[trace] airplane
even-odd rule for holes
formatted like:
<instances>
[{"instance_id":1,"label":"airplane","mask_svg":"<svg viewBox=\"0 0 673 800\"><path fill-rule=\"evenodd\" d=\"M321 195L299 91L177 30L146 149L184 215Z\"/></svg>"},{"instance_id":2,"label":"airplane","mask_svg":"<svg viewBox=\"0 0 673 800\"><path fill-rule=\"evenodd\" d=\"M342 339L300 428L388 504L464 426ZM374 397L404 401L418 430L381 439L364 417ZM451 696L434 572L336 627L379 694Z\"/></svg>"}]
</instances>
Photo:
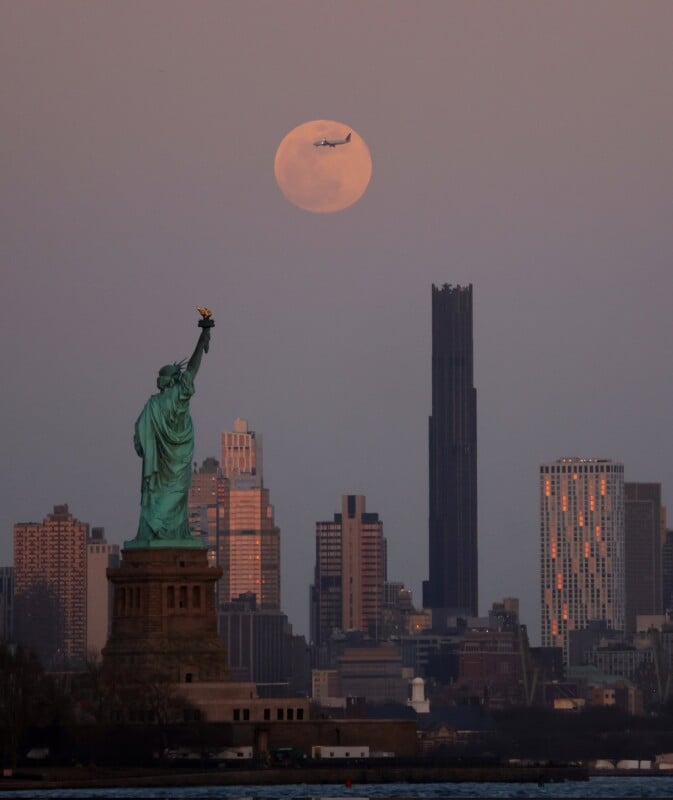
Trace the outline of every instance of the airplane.
<instances>
[{"instance_id":1,"label":"airplane","mask_svg":"<svg viewBox=\"0 0 673 800\"><path fill-rule=\"evenodd\" d=\"M351 132L349 132L347 136L343 139L339 140L332 140L324 138L318 140L313 143L315 147L326 147L335 148L336 146L350 143L351 139Z\"/></svg>"}]
</instances>

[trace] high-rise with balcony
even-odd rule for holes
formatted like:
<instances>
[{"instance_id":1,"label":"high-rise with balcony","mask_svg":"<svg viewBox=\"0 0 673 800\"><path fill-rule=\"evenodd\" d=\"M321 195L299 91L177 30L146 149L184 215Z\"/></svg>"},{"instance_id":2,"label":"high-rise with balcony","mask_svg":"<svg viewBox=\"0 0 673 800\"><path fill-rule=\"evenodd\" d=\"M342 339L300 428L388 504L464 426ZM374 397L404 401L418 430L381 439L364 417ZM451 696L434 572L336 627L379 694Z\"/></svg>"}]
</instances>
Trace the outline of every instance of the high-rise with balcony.
<instances>
[{"instance_id":1,"label":"high-rise with balcony","mask_svg":"<svg viewBox=\"0 0 673 800\"><path fill-rule=\"evenodd\" d=\"M219 604L229 603L243 594L251 593L256 596L257 606L263 610L280 609L280 530L275 524L273 507L270 501L269 491L263 484L261 437L249 429L247 420L236 419L233 431L222 433L222 474L226 481L226 489L218 507L218 563L223 572L219 593Z\"/></svg>"},{"instance_id":2,"label":"high-rise with balcony","mask_svg":"<svg viewBox=\"0 0 673 800\"><path fill-rule=\"evenodd\" d=\"M87 581L87 543L89 525L76 519L70 512L67 505L59 505L41 522L18 523L14 525L15 611L15 636L17 641L34 649L45 666L60 666L83 661L86 656L87 632L86 609Z\"/></svg>"},{"instance_id":3,"label":"high-rise with balcony","mask_svg":"<svg viewBox=\"0 0 673 800\"><path fill-rule=\"evenodd\" d=\"M367 512L364 495L342 495L340 513L334 514L333 520L316 522L316 555L314 584L311 588L311 634L314 644L320 645L328 640L333 631L358 630L374 638L378 637L384 610L384 585L387 579L387 551L382 522L377 514Z\"/></svg>"},{"instance_id":4,"label":"high-rise with balcony","mask_svg":"<svg viewBox=\"0 0 673 800\"><path fill-rule=\"evenodd\" d=\"M478 612L477 486L477 399L473 379L473 317L472 286L445 285L432 287L432 407L429 422L429 578L423 585L423 606L433 609L433 624L440 628L446 616L457 615L477 616Z\"/></svg>"},{"instance_id":5,"label":"high-rise with balcony","mask_svg":"<svg viewBox=\"0 0 673 800\"><path fill-rule=\"evenodd\" d=\"M542 645L546 647L562 647L567 664L569 659L569 632L585 629L590 621L601 620L612 630L624 630L625 592L624 565L625 531L624 508L624 469L622 464L606 459L571 457L540 465L541 602L542 616L541 623Z\"/></svg>"}]
</instances>

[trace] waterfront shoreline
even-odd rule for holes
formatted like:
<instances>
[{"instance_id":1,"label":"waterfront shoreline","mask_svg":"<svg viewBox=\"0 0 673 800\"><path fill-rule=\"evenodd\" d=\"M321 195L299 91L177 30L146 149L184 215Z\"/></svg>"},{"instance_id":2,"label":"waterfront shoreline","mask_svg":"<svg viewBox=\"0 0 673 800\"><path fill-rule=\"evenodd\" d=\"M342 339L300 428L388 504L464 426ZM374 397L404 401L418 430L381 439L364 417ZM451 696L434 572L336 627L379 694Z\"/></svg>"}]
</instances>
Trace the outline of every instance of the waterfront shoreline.
<instances>
[{"instance_id":1,"label":"waterfront shoreline","mask_svg":"<svg viewBox=\"0 0 673 800\"><path fill-rule=\"evenodd\" d=\"M0 793L19 790L139 788L152 787L226 786L308 784L360 784L407 783L411 784L434 783L494 782L503 783L546 783L589 780L589 770L579 766L401 766L371 767L358 765L351 767L326 767L235 770L231 769L191 770L180 768L101 768L97 767L51 768L17 770L16 776L0 778Z\"/></svg>"}]
</instances>

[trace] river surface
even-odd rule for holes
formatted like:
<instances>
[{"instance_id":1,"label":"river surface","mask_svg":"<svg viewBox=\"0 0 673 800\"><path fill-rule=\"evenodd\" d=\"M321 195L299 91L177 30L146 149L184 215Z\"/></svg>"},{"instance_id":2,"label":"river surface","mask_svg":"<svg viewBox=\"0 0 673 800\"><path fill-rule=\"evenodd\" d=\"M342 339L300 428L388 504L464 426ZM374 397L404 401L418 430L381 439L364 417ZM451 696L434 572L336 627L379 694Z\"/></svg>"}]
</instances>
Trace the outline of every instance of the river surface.
<instances>
[{"instance_id":1,"label":"river surface","mask_svg":"<svg viewBox=\"0 0 673 800\"><path fill-rule=\"evenodd\" d=\"M321 785L301 784L277 786L221 786L166 788L75 789L41 790L16 790L9 793L0 792L0 800L4 797L19 798L178 798L239 799L252 800L264 799L273 800L320 798L371 798L400 800L407 798L673 798L673 776L659 777L598 777L585 781L540 784L530 783L510 783L370 784L346 786L342 784Z\"/></svg>"}]
</instances>

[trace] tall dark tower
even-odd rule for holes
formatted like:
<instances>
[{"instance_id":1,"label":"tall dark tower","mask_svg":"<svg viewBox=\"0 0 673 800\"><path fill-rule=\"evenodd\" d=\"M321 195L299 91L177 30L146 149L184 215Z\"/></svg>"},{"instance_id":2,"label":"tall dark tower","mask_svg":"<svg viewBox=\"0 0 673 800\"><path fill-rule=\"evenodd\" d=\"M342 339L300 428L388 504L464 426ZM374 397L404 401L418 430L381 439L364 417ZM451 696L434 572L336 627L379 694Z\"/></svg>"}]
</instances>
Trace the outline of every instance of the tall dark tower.
<instances>
[{"instance_id":1,"label":"tall dark tower","mask_svg":"<svg viewBox=\"0 0 673 800\"><path fill-rule=\"evenodd\" d=\"M445 285L432 287L432 413L429 419L429 578L423 585L423 606L433 609L433 626L441 626L441 619L454 615L476 616L478 611L477 500L477 455L476 390L473 384L472 284L466 287Z\"/></svg>"}]
</instances>

